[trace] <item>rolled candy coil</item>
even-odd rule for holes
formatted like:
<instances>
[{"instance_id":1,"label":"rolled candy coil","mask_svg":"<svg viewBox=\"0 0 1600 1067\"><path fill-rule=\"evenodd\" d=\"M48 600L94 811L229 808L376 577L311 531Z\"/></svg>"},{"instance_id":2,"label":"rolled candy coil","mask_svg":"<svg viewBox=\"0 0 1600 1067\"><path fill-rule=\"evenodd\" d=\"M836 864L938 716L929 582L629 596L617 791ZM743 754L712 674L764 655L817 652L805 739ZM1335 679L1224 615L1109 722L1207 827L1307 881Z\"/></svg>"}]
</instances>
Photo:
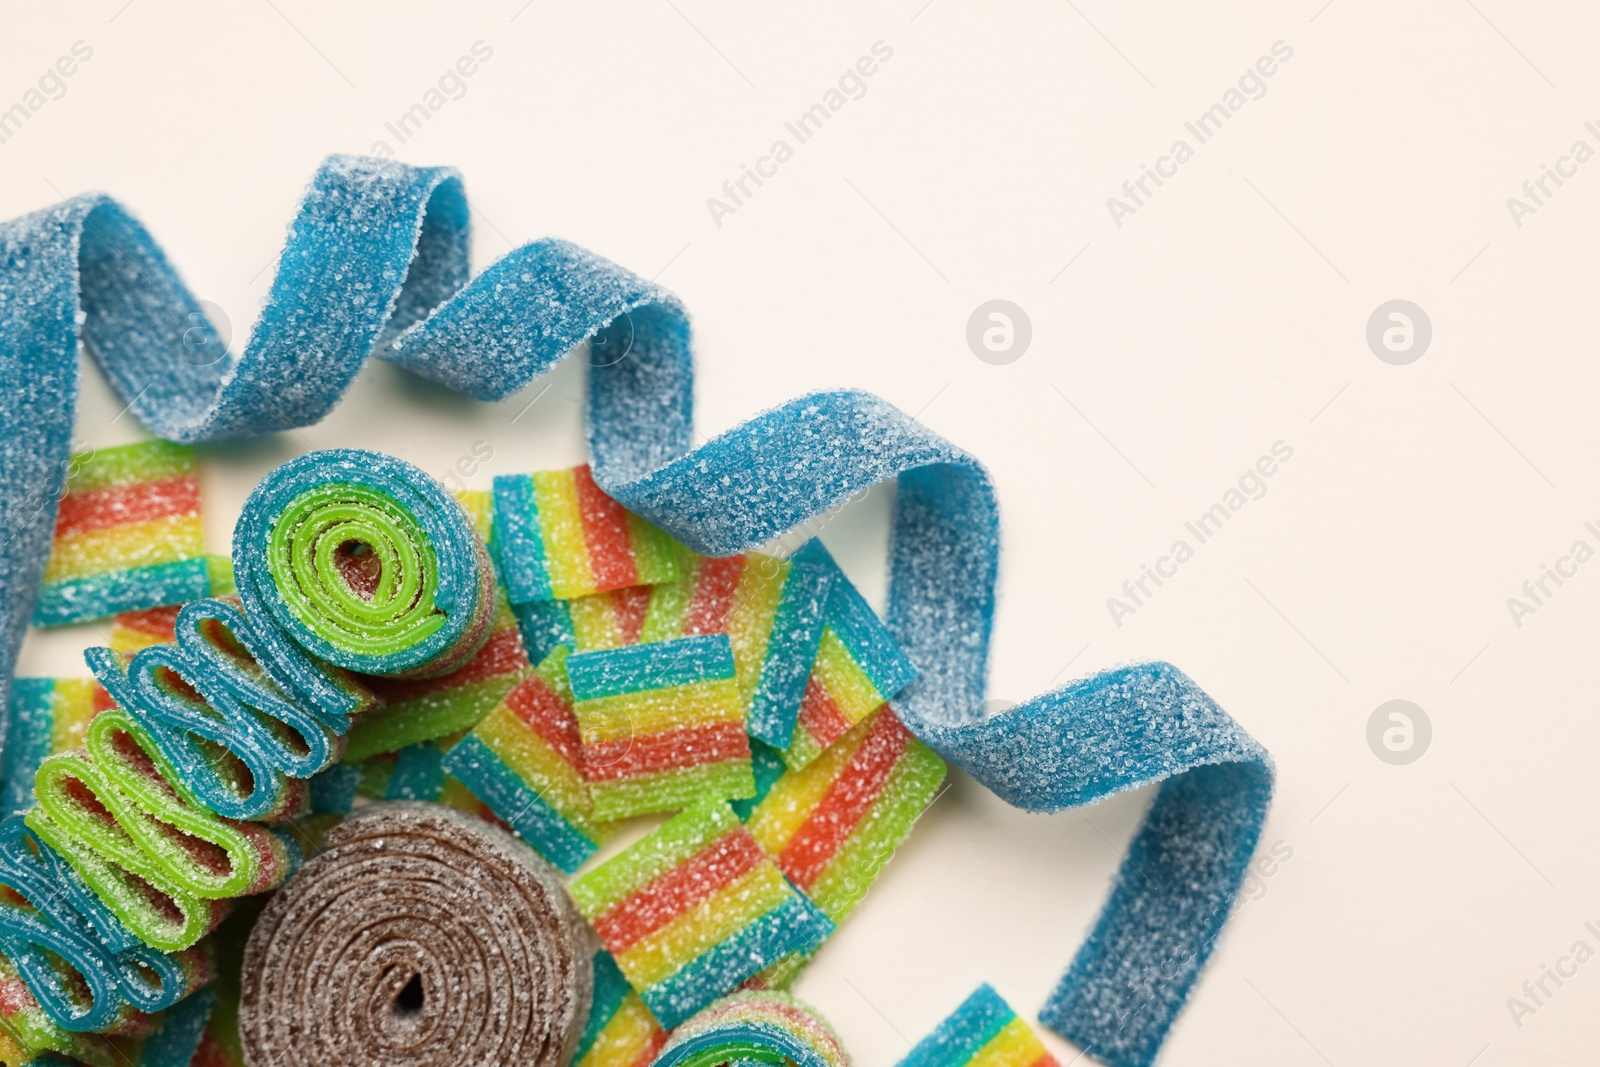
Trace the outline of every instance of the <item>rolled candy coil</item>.
<instances>
[{"instance_id":1,"label":"rolled candy coil","mask_svg":"<svg viewBox=\"0 0 1600 1067\"><path fill-rule=\"evenodd\" d=\"M446 674L469 660L489 636L493 615L494 580L486 549L461 505L436 481L415 466L388 455L363 450L337 449L308 453L276 468L251 492L235 529L233 552L235 576L247 615L266 615L312 655L347 669L365 674L424 677Z\"/></svg>"},{"instance_id":2,"label":"rolled candy coil","mask_svg":"<svg viewBox=\"0 0 1600 1067\"><path fill-rule=\"evenodd\" d=\"M247 1064L258 1067L287 1062L363 1065L414 1064L446 1065L517 1064L552 1067L568 1062L583 1029L591 998L592 970L576 910L556 871L514 837L462 813L427 803L390 803L368 808L329 832L323 850L265 908L246 946L240 1002L240 1034Z\"/></svg>"},{"instance_id":3,"label":"rolled candy coil","mask_svg":"<svg viewBox=\"0 0 1600 1067\"><path fill-rule=\"evenodd\" d=\"M851 1059L831 1027L815 1010L785 993L773 991L739 992L719 1000L677 1028L654 1062L652 1067L721 1067L728 1064L754 1063L785 1067L850 1067Z\"/></svg>"}]
</instances>

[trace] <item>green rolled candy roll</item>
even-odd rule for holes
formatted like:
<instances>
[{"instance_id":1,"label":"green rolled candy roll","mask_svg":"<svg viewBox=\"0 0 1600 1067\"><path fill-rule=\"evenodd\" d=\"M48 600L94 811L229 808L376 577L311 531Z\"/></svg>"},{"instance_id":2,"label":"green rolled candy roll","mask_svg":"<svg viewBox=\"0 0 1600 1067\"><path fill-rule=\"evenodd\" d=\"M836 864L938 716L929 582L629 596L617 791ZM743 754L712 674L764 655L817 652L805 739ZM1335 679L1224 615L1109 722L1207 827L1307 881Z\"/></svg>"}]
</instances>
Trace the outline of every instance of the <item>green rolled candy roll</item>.
<instances>
[{"instance_id":1,"label":"green rolled candy roll","mask_svg":"<svg viewBox=\"0 0 1600 1067\"><path fill-rule=\"evenodd\" d=\"M493 620L494 578L487 551L466 512L444 487L417 467L389 455L364 450L338 449L308 453L276 468L251 492L234 531L233 560L236 580L247 614L266 616L308 652L335 665L364 674L434 678L467 663L488 638Z\"/></svg>"}]
</instances>

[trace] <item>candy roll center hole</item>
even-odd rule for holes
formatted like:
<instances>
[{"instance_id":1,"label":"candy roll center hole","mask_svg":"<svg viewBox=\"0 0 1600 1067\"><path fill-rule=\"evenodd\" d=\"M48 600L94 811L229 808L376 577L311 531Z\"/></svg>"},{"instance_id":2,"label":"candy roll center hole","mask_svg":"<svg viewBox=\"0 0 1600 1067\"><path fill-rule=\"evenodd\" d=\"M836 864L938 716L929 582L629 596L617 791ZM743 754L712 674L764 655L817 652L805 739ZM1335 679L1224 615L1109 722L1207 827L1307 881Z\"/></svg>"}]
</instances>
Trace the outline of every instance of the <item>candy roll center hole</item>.
<instances>
[{"instance_id":1,"label":"candy roll center hole","mask_svg":"<svg viewBox=\"0 0 1600 1067\"><path fill-rule=\"evenodd\" d=\"M341 577L352 591L364 599L370 600L374 597L382 575L382 560L369 543L351 539L340 544L334 555L334 560Z\"/></svg>"},{"instance_id":2,"label":"candy roll center hole","mask_svg":"<svg viewBox=\"0 0 1600 1067\"><path fill-rule=\"evenodd\" d=\"M398 1019L404 1021L412 1021L421 1014L425 1001L425 989L420 974L414 974L397 995L391 1006L392 1014Z\"/></svg>"}]
</instances>

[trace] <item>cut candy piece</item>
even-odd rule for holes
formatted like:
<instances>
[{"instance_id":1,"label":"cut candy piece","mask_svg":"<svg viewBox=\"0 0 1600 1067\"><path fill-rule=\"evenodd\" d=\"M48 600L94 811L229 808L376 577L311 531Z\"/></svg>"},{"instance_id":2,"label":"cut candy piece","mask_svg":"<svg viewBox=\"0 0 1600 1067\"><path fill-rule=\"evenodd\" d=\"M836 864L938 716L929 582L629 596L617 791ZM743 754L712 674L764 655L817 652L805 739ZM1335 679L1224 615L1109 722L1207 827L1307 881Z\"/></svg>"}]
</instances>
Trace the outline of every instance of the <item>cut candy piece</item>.
<instances>
[{"instance_id":1,"label":"cut candy piece","mask_svg":"<svg viewBox=\"0 0 1600 1067\"><path fill-rule=\"evenodd\" d=\"M752 812L766 797L774 785L787 771L781 751L752 738L751 742L753 775L756 789L753 796L732 801L730 805L742 820L748 821Z\"/></svg>"},{"instance_id":2,"label":"cut candy piece","mask_svg":"<svg viewBox=\"0 0 1600 1067\"><path fill-rule=\"evenodd\" d=\"M566 668L567 650L559 646L445 757L441 766L482 800L505 823L566 874L575 871L610 835L613 828L594 818L592 798L581 773L581 741Z\"/></svg>"},{"instance_id":3,"label":"cut candy piece","mask_svg":"<svg viewBox=\"0 0 1600 1067\"><path fill-rule=\"evenodd\" d=\"M733 799L753 796L755 787L731 644L727 635L691 637L612 650L571 654L566 661L582 748L582 768L597 819L608 820L649 812L676 810L710 797Z\"/></svg>"},{"instance_id":4,"label":"cut candy piece","mask_svg":"<svg viewBox=\"0 0 1600 1067\"><path fill-rule=\"evenodd\" d=\"M806 548L816 545L814 560L836 572L829 595L825 628L806 684L794 735L785 757L790 769L800 769L907 685L916 676L916 670L883 623L815 538Z\"/></svg>"},{"instance_id":5,"label":"cut candy piece","mask_svg":"<svg viewBox=\"0 0 1600 1067\"><path fill-rule=\"evenodd\" d=\"M572 895L625 976L663 1026L672 1028L788 953L810 951L832 930L832 923L789 882L755 842L725 802L713 800L680 813L646 837L572 883Z\"/></svg>"},{"instance_id":6,"label":"cut candy piece","mask_svg":"<svg viewBox=\"0 0 1600 1067\"><path fill-rule=\"evenodd\" d=\"M199 491L193 448L159 441L72 454L65 492L58 504L54 540L33 622L39 627L89 620L121 612L184 602L208 595L209 581L202 540Z\"/></svg>"},{"instance_id":7,"label":"cut candy piece","mask_svg":"<svg viewBox=\"0 0 1600 1067\"><path fill-rule=\"evenodd\" d=\"M489 636L495 614L493 569L484 546L463 506L425 472L395 457L363 450L337 449L308 453L276 468L250 493L234 531L233 560L236 579L247 613L268 618L312 655L352 671L388 676L433 677L454 671L473 657Z\"/></svg>"},{"instance_id":8,"label":"cut candy piece","mask_svg":"<svg viewBox=\"0 0 1600 1067\"><path fill-rule=\"evenodd\" d=\"M837 925L857 906L936 794L946 772L943 759L911 736L886 704L800 771L789 771L774 784L746 820L750 833L790 879ZM793 955L761 975L764 987L783 988L797 975L808 959Z\"/></svg>"},{"instance_id":9,"label":"cut candy piece","mask_svg":"<svg viewBox=\"0 0 1600 1067\"><path fill-rule=\"evenodd\" d=\"M594 992L588 1023L575 1051L573 1062L576 1067L649 1067L669 1037L623 975L608 952L601 950L593 956Z\"/></svg>"},{"instance_id":10,"label":"cut candy piece","mask_svg":"<svg viewBox=\"0 0 1600 1067\"><path fill-rule=\"evenodd\" d=\"M833 1030L816 1010L782 992L740 992L722 999L676 1029L656 1062L657 1067L719 1067L726 1064L786 1064L792 1067L850 1067L851 1059Z\"/></svg>"},{"instance_id":11,"label":"cut candy piece","mask_svg":"<svg viewBox=\"0 0 1600 1067\"><path fill-rule=\"evenodd\" d=\"M512 604L551 599L570 599L624 587L670 581L678 577L681 547L670 535L626 511L595 485L588 464L568 470L495 477L495 534L501 570Z\"/></svg>"},{"instance_id":12,"label":"cut candy piece","mask_svg":"<svg viewBox=\"0 0 1600 1067\"><path fill-rule=\"evenodd\" d=\"M571 647L576 651L590 651L616 648L639 643L656 590L673 587L677 582L656 586L635 586L594 594L563 602L567 616Z\"/></svg>"},{"instance_id":13,"label":"cut candy piece","mask_svg":"<svg viewBox=\"0 0 1600 1067\"><path fill-rule=\"evenodd\" d=\"M1038 1036L988 984L983 984L950 1016L901 1060L897 1067L1059 1067L1058 1063L1044 1046Z\"/></svg>"},{"instance_id":14,"label":"cut candy piece","mask_svg":"<svg viewBox=\"0 0 1600 1067\"><path fill-rule=\"evenodd\" d=\"M911 735L886 704L805 768L787 773L775 783L746 822L752 835L795 883L837 924L859 902L937 792L946 770L943 760Z\"/></svg>"},{"instance_id":15,"label":"cut candy piece","mask_svg":"<svg viewBox=\"0 0 1600 1067\"><path fill-rule=\"evenodd\" d=\"M25 810L33 803L35 774L45 759L52 755L79 747L94 714L113 705L108 695L90 679L17 678L13 681L9 725L5 738L3 791L0 795L0 818Z\"/></svg>"}]
</instances>

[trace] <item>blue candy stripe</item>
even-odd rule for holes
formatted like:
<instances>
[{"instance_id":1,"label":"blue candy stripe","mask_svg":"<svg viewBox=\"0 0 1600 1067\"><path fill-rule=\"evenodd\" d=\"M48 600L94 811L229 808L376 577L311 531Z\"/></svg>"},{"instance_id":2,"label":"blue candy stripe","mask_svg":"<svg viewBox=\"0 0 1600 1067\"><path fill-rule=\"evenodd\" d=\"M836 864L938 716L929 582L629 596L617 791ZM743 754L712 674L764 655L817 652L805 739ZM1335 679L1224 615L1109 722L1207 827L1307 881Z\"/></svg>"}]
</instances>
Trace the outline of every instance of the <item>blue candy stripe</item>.
<instances>
[{"instance_id":1,"label":"blue candy stripe","mask_svg":"<svg viewBox=\"0 0 1600 1067\"><path fill-rule=\"evenodd\" d=\"M551 596L548 560L539 519L537 500L531 475L497 476L493 482L496 558L512 604L548 600Z\"/></svg>"},{"instance_id":2,"label":"blue candy stripe","mask_svg":"<svg viewBox=\"0 0 1600 1067\"><path fill-rule=\"evenodd\" d=\"M415 744L403 748L398 751L395 765L385 789L384 800L436 801L444 784L443 752L431 744Z\"/></svg>"},{"instance_id":3,"label":"blue candy stripe","mask_svg":"<svg viewBox=\"0 0 1600 1067\"><path fill-rule=\"evenodd\" d=\"M179 604L209 595L210 583L206 560L201 558L107 572L51 583L44 587L33 613L33 625L41 627L63 625L160 604ZM94 605L86 615L85 604Z\"/></svg>"},{"instance_id":4,"label":"blue candy stripe","mask_svg":"<svg viewBox=\"0 0 1600 1067\"><path fill-rule=\"evenodd\" d=\"M1016 1016L1014 1010L986 983L981 985L947 1018L900 1061L897 1067L962 1067Z\"/></svg>"},{"instance_id":5,"label":"blue candy stripe","mask_svg":"<svg viewBox=\"0 0 1600 1067\"><path fill-rule=\"evenodd\" d=\"M567 657L566 666L574 698L580 701L735 678L735 666L730 639L724 634L696 636L589 652L577 652Z\"/></svg>"},{"instance_id":6,"label":"blue candy stripe","mask_svg":"<svg viewBox=\"0 0 1600 1067\"><path fill-rule=\"evenodd\" d=\"M53 731L53 708L54 680L49 678L19 678L14 680L4 747L4 777L0 784L0 818L19 812L32 805L34 797L34 778L40 764L50 755Z\"/></svg>"},{"instance_id":7,"label":"blue candy stripe","mask_svg":"<svg viewBox=\"0 0 1600 1067\"><path fill-rule=\"evenodd\" d=\"M836 576L842 576L820 541L814 538L793 555L774 617L767 653L747 717L747 729L752 737L780 750L790 745L809 676L818 651L825 624L825 611Z\"/></svg>"},{"instance_id":8,"label":"blue candy stripe","mask_svg":"<svg viewBox=\"0 0 1600 1067\"><path fill-rule=\"evenodd\" d=\"M0 226L0 433L8 463L0 471L0 526L12 536L0 549L0 685L7 687L47 558L76 402L77 345L83 340L134 414L157 434L180 443L249 437L317 422L335 405L365 358L375 354L482 400L510 395L586 339L629 357L589 369L588 436L600 488L704 555L729 555L771 540L875 484L897 477L888 625L921 674L896 699L897 713L916 735L1017 807L1050 812L1148 784L1162 783L1101 917L1045 1011L1044 1021L1109 1064L1134 1067L1150 1063L1208 958L1234 899L1269 806L1273 771L1265 751L1180 671L1162 663L1126 668L1057 689L992 718L981 719L998 562L998 515L992 485L979 462L885 402L862 392L815 393L760 415L692 451L692 357L687 316L672 294L563 241L533 241L468 282L468 211L458 178L451 171L335 156L315 176L293 224L272 290L242 355L210 361L186 358L182 335L199 309L147 232L111 199L88 195Z\"/></svg>"},{"instance_id":9,"label":"blue candy stripe","mask_svg":"<svg viewBox=\"0 0 1600 1067\"><path fill-rule=\"evenodd\" d=\"M568 1062L575 1065L581 1061L633 989L608 951L601 949L592 957L593 991L589 1015L584 1030Z\"/></svg>"}]
</instances>

